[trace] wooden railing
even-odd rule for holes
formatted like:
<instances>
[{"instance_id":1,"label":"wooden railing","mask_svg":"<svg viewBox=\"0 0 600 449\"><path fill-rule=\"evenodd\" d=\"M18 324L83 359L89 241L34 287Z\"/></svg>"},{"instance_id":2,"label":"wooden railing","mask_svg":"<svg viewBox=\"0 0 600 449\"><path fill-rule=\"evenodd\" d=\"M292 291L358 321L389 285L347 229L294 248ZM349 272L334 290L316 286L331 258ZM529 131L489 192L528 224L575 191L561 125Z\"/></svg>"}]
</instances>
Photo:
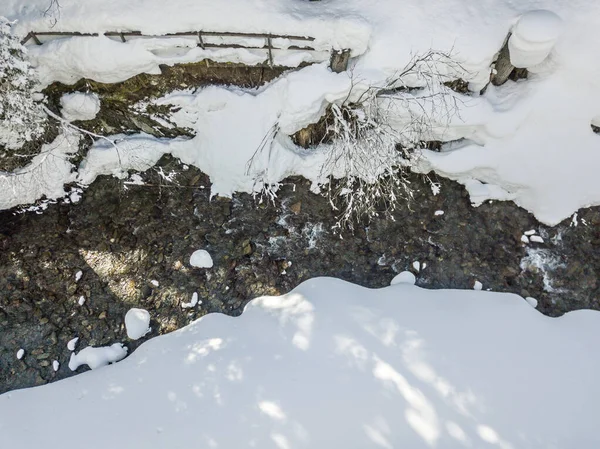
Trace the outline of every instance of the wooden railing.
<instances>
[{"instance_id":1,"label":"wooden railing","mask_svg":"<svg viewBox=\"0 0 600 449\"><path fill-rule=\"evenodd\" d=\"M315 37L292 35L283 35L258 33L195 31L172 33L161 35L146 35L139 31L131 31L121 32L110 31L101 34L108 37L119 37L122 42L127 42L127 38L134 37L197 37L197 45L203 49L209 48L236 48L252 50L265 50L267 54L267 59L271 67L274 63L273 50L318 51L314 47L307 45L300 45L278 46L273 44L275 39L282 39L309 43L315 41ZM99 33L66 32L54 31L36 32L30 31L21 42L23 46L31 40L37 45L44 45L39 37L98 37ZM346 70L350 53L350 50L331 50L330 65L333 71L338 72ZM264 39L264 44L260 46L248 45L236 43L213 43L204 41L207 37L240 38L247 38Z\"/></svg>"}]
</instances>

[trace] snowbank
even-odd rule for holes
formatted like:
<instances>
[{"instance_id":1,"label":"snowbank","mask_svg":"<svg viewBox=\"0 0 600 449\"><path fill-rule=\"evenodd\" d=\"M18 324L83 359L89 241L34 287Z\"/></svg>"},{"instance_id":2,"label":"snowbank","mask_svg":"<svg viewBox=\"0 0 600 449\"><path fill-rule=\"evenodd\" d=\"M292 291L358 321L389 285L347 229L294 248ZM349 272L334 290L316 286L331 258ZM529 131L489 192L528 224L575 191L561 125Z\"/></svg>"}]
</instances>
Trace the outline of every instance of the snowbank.
<instances>
[{"instance_id":1,"label":"snowbank","mask_svg":"<svg viewBox=\"0 0 600 449\"><path fill-rule=\"evenodd\" d=\"M304 283L286 296L255 298L238 319L213 313L182 329L143 344L133 355L115 365L45 386L0 395L0 442L11 449L43 447L55 430L69 424L70 437L61 442L64 449L79 448L84 440L87 448L244 447L312 448L351 447L369 448L394 447L427 448L501 447L506 448L594 448L600 445L596 419L600 410L600 364L595 354L600 335L600 313L591 311L572 312L558 319L543 316L517 295L472 291L426 290L405 283L373 291L334 279L318 278Z\"/></svg>"}]
</instances>

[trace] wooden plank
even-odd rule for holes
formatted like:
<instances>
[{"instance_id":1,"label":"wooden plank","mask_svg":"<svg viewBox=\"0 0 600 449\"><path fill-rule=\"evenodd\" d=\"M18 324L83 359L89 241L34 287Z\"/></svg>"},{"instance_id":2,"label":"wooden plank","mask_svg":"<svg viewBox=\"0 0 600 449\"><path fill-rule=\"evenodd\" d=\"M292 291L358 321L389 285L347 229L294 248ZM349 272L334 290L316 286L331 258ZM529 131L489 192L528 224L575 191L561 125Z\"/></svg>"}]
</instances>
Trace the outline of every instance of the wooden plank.
<instances>
[{"instance_id":1,"label":"wooden plank","mask_svg":"<svg viewBox=\"0 0 600 449\"><path fill-rule=\"evenodd\" d=\"M269 64L272 68L273 64L272 43L272 41L270 37L269 36L266 40L267 48L268 46L268 52Z\"/></svg>"}]
</instances>

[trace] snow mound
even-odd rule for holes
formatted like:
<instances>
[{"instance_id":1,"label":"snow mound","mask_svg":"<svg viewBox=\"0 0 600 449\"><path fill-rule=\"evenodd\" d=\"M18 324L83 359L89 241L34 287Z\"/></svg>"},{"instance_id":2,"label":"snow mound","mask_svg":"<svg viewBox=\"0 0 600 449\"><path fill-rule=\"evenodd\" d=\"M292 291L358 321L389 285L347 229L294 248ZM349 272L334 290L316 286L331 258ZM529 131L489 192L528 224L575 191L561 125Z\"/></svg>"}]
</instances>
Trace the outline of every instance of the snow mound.
<instances>
[{"instance_id":1,"label":"snow mound","mask_svg":"<svg viewBox=\"0 0 600 449\"><path fill-rule=\"evenodd\" d=\"M192 253L190 260L190 266L198 268L213 268L213 262L212 258L209 253L205 250L197 250Z\"/></svg>"},{"instance_id":2,"label":"snow mound","mask_svg":"<svg viewBox=\"0 0 600 449\"><path fill-rule=\"evenodd\" d=\"M403 271L394 277L390 283L390 285L403 284L405 284L414 285L416 281L416 277L415 276L412 272L408 271Z\"/></svg>"},{"instance_id":3,"label":"snow mound","mask_svg":"<svg viewBox=\"0 0 600 449\"><path fill-rule=\"evenodd\" d=\"M150 320L150 315L147 310L138 308L132 308L125 314L125 325L128 338L136 340L142 337L151 331L149 326Z\"/></svg>"},{"instance_id":4,"label":"snow mound","mask_svg":"<svg viewBox=\"0 0 600 449\"><path fill-rule=\"evenodd\" d=\"M68 365L71 370L74 371L82 365L86 364L93 370L121 360L127 355L127 349L122 343L116 343L112 345L104 347L93 347L89 346L85 348L78 353L72 353Z\"/></svg>"},{"instance_id":5,"label":"snow mound","mask_svg":"<svg viewBox=\"0 0 600 449\"><path fill-rule=\"evenodd\" d=\"M544 317L518 295L476 291L428 290L409 285L371 290L333 279L320 278L305 282L285 296L258 298L250 302L240 318L211 314L178 331L147 341L124 361L99 371L92 371L55 383L0 395L0 434L3 445L12 449L43 448L52 432L69 422L71 435L61 443L64 449L79 448L85 439L87 448L139 448L150 449L183 447L256 448L446 448L598 448L597 416L600 412L600 362L595 355L600 335L600 312L576 311L559 318Z\"/></svg>"},{"instance_id":6,"label":"snow mound","mask_svg":"<svg viewBox=\"0 0 600 449\"><path fill-rule=\"evenodd\" d=\"M69 121L81 120L82 121L94 119L100 110L100 100L97 94L91 93L74 92L63 95L60 100L62 114L63 118Z\"/></svg>"}]
</instances>

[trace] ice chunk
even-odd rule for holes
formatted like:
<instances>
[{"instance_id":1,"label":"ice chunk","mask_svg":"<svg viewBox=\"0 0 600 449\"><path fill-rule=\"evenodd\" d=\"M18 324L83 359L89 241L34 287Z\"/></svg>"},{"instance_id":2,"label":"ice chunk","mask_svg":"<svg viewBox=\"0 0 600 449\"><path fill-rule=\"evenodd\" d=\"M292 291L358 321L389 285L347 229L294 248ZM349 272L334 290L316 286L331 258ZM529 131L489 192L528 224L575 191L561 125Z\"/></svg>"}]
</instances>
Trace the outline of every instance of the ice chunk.
<instances>
[{"instance_id":1,"label":"ice chunk","mask_svg":"<svg viewBox=\"0 0 600 449\"><path fill-rule=\"evenodd\" d=\"M529 243L529 237L525 235L522 235L521 237L521 241L524 243Z\"/></svg>"},{"instance_id":2,"label":"ice chunk","mask_svg":"<svg viewBox=\"0 0 600 449\"><path fill-rule=\"evenodd\" d=\"M190 260L190 265L194 267L201 268L209 268L213 267L213 261L209 253L205 250L197 250L191 255Z\"/></svg>"},{"instance_id":3,"label":"ice chunk","mask_svg":"<svg viewBox=\"0 0 600 449\"><path fill-rule=\"evenodd\" d=\"M533 242L540 243L544 243L544 241L542 237L535 235L534 235L530 237L530 240Z\"/></svg>"},{"instance_id":4,"label":"ice chunk","mask_svg":"<svg viewBox=\"0 0 600 449\"><path fill-rule=\"evenodd\" d=\"M412 267L416 270L414 271L419 272L421 268L421 265L419 261L415 261L412 263Z\"/></svg>"},{"instance_id":5,"label":"ice chunk","mask_svg":"<svg viewBox=\"0 0 600 449\"><path fill-rule=\"evenodd\" d=\"M533 230L529 230L525 232L524 233L525 236L530 236L536 234L536 230L531 229Z\"/></svg>"},{"instance_id":6,"label":"ice chunk","mask_svg":"<svg viewBox=\"0 0 600 449\"><path fill-rule=\"evenodd\" d=\"M60 363L56 360L55 359L52 363L53 369L55 372L58 371L59 367L60 367Z\"/></svg>"},{"instance_id":7,"label":"ice chunk","mask_svg":"<svg viewBox=\"0 0 600 449\"><path fill-rule=\"evenodd\" d=\"M474 283L473 288L473 289L478 291L482 290L483 286L481 282L476 280Z\"/></svg>"},{"instance_id":8,"label":"ice chunk","mask_svg":"<svg viewBox=\"0 0 600 449\"><path fill-rule=\"evenodd\" d=\"M22 348L18 350L16 355L17 359L21 360L23 357L25 353L24 348L23 350Z\"/></svg>"},{"instance_id":9,"label":"ice chunk","mask_svg":"<svg viewBox=\"0 0 600 449\"><path fill-rule=\"evenodd\" d=\"M83 274L84 273L80 270L76 272L75 277L75 282L78 282L81 278Z\"/></svg>"},{"instance_id":10,"label":"ice chunk","mask_svg":"<svg viewBox=\"0 0 600 449\"><path fill-rule=\"evenodd\" d=\"M78 303L80 306L84 305L84 304L86 300L84 296L83 295L79 297Z\"/></svg>"},{"instance_id":11,"label":"ice chunk","mask_svg":"<svg viewBox=\"0 0 600 449\"><path fill-rule=\"evenodd\" d=\"M435 211L434 215L437 216L445 215L443 214L446 213L442 210L439 210Z\"/></svg>"},{"instance_id":12,"label":"ice chunk","mask_svg":"<svg viewBox=\"0 0 600 449\"><path fill-rule=\"evenodd\" d=\"M133 340L137 340L147 334L151 330L149 327L150 319L150 315L148 311L144 309L132 308L125 314L125 325L128 337Z\"/></svg>"}]
</instances>

